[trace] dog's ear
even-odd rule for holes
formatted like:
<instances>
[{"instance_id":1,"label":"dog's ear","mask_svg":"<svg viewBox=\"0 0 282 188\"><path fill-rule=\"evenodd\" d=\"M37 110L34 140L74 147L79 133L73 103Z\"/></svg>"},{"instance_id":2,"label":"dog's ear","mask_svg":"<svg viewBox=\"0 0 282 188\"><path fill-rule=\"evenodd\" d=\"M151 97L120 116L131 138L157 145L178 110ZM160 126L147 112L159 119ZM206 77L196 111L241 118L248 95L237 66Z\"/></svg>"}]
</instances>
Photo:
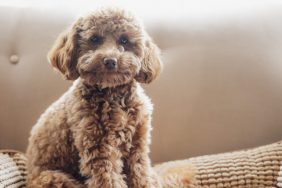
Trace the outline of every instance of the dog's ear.
<instances>
[{"instance_id":1,"label":"dog's ear","mask_svg":"<svg viewBox=\"0 0 282 188\"><path fill-rule=\"evenodd\" d=\"M60 72L61 72L65 79L70 80L74 80L78 78L79 74L76 69L77 59L77 51L78 36L79 26L80 20L78 20L70 29L60 34L52 48L49 52L47 57L50 63L54 68Z\"/></svg>"},{"instance_id":2,"label":"dog's ear","mask_svg":"<svg viewBox=\"0 0 282 188\"><path fill-rule=\"evenodd\" d=\"M141 64L141 68L138 74L135 78L138 81L142 83L151 83L160 73L162 69L162 64L160 56L160 51L156 44L153 42L151 38L147 37L148 38L145 42L144 53L143 58Z\"/></svg>"}]
</instances>

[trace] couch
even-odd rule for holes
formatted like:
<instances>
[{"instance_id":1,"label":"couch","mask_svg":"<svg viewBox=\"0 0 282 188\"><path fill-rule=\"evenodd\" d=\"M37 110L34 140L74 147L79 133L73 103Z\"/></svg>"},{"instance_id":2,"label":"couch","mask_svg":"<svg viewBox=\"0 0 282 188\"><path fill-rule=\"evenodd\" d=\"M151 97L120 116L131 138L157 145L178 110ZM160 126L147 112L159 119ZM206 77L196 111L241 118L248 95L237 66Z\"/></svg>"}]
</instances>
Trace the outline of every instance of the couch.
<instances>
[{"instance_id":1,"label":"couch","mask_svg":"<svg viewBox=\"0 0 282 188\"><path fill-rule=\"evenodd\" d=\"M122 6L135 11L143 19L147 29L161 49L164 63L164 70L159 79L152 84L145 87L147 94L151 97L154 104L153 129L151 152L151 157L154 163L186 158L200 155L224 152L257 146L281 140L282 125L282 36L282 6L274 1L266 3L249 1L248 3L228 4L229 3L214 4L210 2L203 3L190 1L167 1L161 6L156 2L135 2L121 1ZM0 149L13 149L25 152L28 141L29 131L43 111L65 91L71 83L62 79L59 74L55 73L47 62L46 55L57 35L67 27L79 14L97 7L99 3L88 0L83 3L76 1L53 1L46 2L28 1L23 2L17 1L0 2L0 111Z\"/></svg>"}]
</instances>

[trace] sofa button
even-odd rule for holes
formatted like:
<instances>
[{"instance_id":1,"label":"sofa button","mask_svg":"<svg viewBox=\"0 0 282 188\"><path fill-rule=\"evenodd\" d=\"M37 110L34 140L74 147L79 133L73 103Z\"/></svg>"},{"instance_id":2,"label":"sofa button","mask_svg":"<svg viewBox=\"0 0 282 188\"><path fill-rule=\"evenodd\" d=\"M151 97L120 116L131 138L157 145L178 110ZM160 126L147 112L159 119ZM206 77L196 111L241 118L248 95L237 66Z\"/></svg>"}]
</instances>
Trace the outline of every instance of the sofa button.
<instances>
[{"instance_id":1,"label":"sofa button","mask_svg":"<svg viewBox=\"0 0 282 188\"><path fill-rule=\"evenodd\" d=\"M11 55L10 58L10 63L13 64L17 64L19 62L19 58L18 55Z\"/></svg>"}]
</instances>

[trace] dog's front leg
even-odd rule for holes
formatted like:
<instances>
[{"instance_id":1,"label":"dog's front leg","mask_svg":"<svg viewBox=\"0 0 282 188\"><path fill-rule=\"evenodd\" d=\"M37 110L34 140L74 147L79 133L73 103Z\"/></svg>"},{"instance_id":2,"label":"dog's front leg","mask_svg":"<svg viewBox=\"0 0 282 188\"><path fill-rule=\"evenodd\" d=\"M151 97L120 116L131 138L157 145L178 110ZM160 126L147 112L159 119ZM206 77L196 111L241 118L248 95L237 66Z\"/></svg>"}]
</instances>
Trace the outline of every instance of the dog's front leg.
<instances>
[{"instance_id":1,"label":"dog's front leg","mask_svg":"<svg viewBox=\"0 0 282 188\"><path fill-rule=\"evenodd\" d=\"M110 146L105 144L98 149L87 154L87 152L84 152L83 157L82 155L83 160L81 160L81 170L82 174L88 176L89 178L86 183L89 188L126 188L127 186L124 180L122 173L122 163L119 152Z\"/></svg>"},{"instance_id":2,"label":"dog's front leg","mask_svg":"<svg viewBox=\"0 0 282 188\"><path fill-rule=\"evenodd\" d=\"M79 152L80 158L80 171L82 175L88 178L86 184L88 188L127 188L126 182L124 181L124 177L122 173L123 164L121 158L121 152L109 141L114 139L110 138L110 134L106 135L102 134L100 130L92 123L90 119L84 118L81 122L79 126L73 129L74 133L75 144Z\"/></svg>"},{"instance_id":3,"label":"dog's front leg","mask_svg":"<svg viewBox=\"0 0 282 188\"><path fill-rule=\"evenodd\" d=\"M150 128L146 125L148 125L146 121L138 126L137 127L135 134L133 138L133 144L129 156L127 160L127 165L129 168L129 173L128 177L129 181L129 187L138 188L157 188L161 187L161 185L158 177L153 170L151 166L151 162L149 156L149 146Z\"/></svg>"}]
</instances>

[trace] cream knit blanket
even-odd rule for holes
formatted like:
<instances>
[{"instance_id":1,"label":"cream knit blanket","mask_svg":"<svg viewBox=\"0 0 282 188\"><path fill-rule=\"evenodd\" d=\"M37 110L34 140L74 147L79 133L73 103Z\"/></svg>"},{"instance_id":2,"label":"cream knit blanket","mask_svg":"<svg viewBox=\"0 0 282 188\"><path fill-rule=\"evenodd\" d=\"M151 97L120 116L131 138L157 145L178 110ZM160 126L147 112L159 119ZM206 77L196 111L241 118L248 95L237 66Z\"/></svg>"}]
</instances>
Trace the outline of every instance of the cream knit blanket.
<instances>
[{"instance_id":1,"label":"cream knit blanket","mask_svg":"<svg viewBox=\"0 0 282 188\"><path fill-rule=\"evenodd\" d=\"M282 142L278 142L273 144L252 149L221 154L204 156L192 158L186 160L182 160L163 163L154 167L157 172L163 179L165 187L170 188L178 187L179 188L185 187L194 188L194 187L201 188L276 188L282 188L282 169L281 165L282 161Z\"/></svg>"},{"instance_id":2,"label":"cream knit blanket","mask_svg":"<svg viewBox=\"0 0 282 188\"><path fill-rule=\"evenodd\" d=\"M15 151L10 151L4 150L0 152L0 188L22 188L27 186L25 186L26 176L26 166L25 168L26 163L26 159L23 154L20 153Z\"/></svg>"},{"instance_id":3,"label":"cream knit blanket","mask_svg":"<svg viewBox=\"0 0 282 188\"><path fill-rule=\"evenodd\" d=\"M203 156L182 160L163 163L155 166L154 169L158 173L165 188L282 188L282 141L273 144L252 149L221 154ZM23 153L12 151L0 151L0 188L14 188L25 187L26 179L26 159Z\"/></svg>"}]
</instances>

